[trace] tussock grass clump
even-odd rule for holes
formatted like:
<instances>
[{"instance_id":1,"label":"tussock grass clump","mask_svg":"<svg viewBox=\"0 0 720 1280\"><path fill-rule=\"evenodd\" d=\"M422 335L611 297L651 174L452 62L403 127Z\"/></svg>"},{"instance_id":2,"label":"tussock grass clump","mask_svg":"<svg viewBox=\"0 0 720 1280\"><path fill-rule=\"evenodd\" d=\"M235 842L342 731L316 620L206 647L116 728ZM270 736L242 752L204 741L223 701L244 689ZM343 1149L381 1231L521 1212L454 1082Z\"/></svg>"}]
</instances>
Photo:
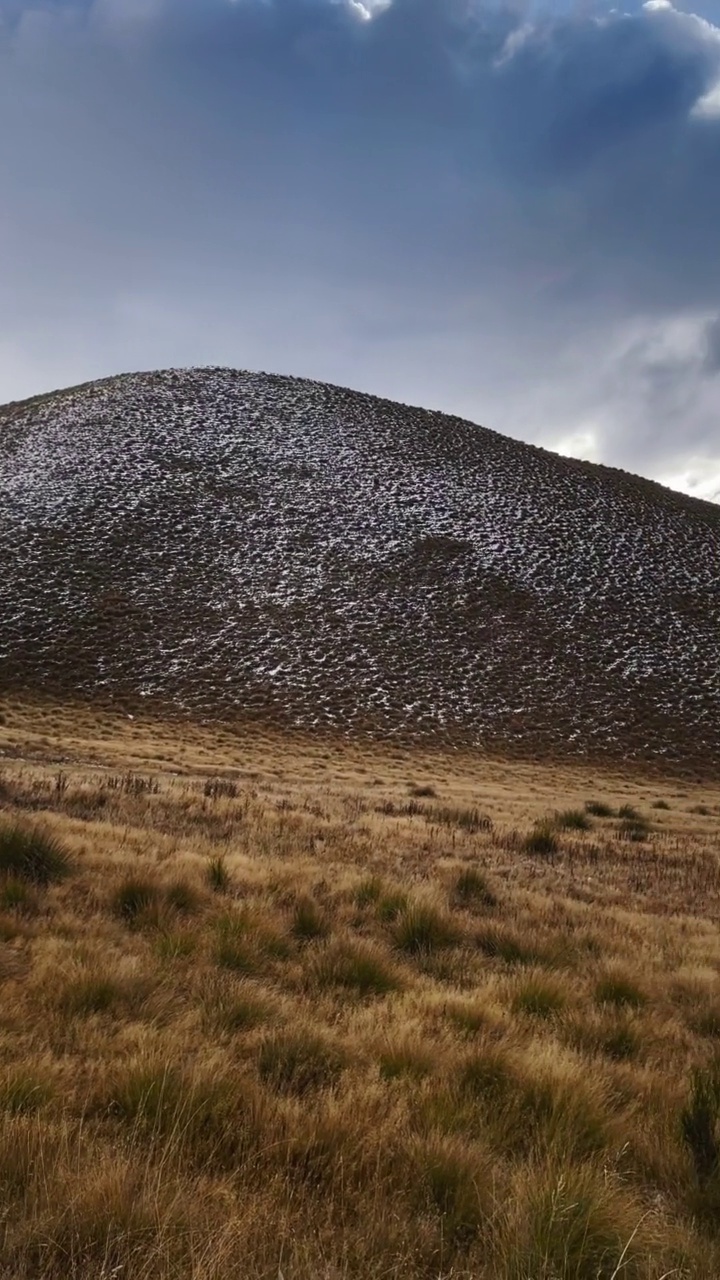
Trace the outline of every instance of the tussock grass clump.
<instances>
[{"instance_id":1,"label":"tussock grass clump","mask_svg":"<svg viewBox=\"0 0 720 1280\"><path fill-rule=\"evenodd\" d=\"M224 856L217 856L210 859L207 865L205 875L206 881L210 889L217 894L224 894L229 891L231 883L231 878Z\"/></svg>"},{"instance_id":2,"label":"tussock grass clump","mask_svg":"<svg viewBox=\"0 0 720 1280\"><path fill-rule=\"evenodd\" d=\"M342 939L324 945L313 954L307 971L310 984L322 987L341 987L363 996L383 996L399 989L403 985L400 976L383 949L369 941L352 941Z\"/></svg>"},{"instance_id":3,"label":"tussock grass clump","mask_svg":"<svg viewBox=\"0 0 720 1280\"><path fill-rule=\"evenodd\" d=\"M213 953L215 961L220 966L242 974L252 975L257 973L271 961L286 959L290 953L290 944L278 923L271 917L260 910L245 908L239 911L226 914L216 921L215 929L216 937Z\"/></svg>"},{"instance_id":4,"label":"tussock grass clump","mask_svg":"<svg viewBox=\"0 0 720 1280\"><path fill-rule=\"evenodd\" d=\"M574 830L584 831L592 829L592 824L588 815L587 811L579 809L566 809L568 810L559 811L554 815L553 822L556 827L561 830Z\"/></svg>"},{"instance_id":5,"label":"tussock grass clump","mask_svg":"<svg viewBox=\"0 0 720 1280\"><path fill-rule=\"evenodd\" d=\"M20 916L31 916L37 912L39 905L39 900L33 885L15 875L8 875L0 879L0 911L14 913Z\"/></svg>"},{"instance_id":6,"label":"tussock grass clump","mask_svg":"<svg viewBox=\"0 0 720 1280\"><path fill-rule=\"evenodd\" d=\"M362 880L355 890L353 896L354 901L357 906L362 908L377 903L383 895L384 887L384 883L381 877L377 876L371 876Z\"/></svg>"},{"instance_id":7,"label":"tussock grass clump","mask_svg":"<svg viewBox=\"0 0 720 1280\"><path fill-rule=\"evenodd\" d=\"M161 899L160 890L156 882L144 876L130 875L124 879L113 894L112 905L114 913L128 925L135 925L140 923L159 907Z\"/></svg>"},{"instance_id":8,"label":"tussock grass clump","mask_svg":"<svg viewBox=\"0 0 720 1280\"><path fill-rule=\"evenodd\" d=\"M294 908L292 916L291 932L298 941L306 942L326 937L330 930L329 922L318 903L309 895L303 895L298 900Z\"/></svg>"},{"instance_id":9,"label":"tussock grass clump","mask_svg":"<svg viewBox=\"0 0 720 1280\"><path fill-rule=\"evenodd\" d=\"M453 904L463 908L471 908L475 906L490 908L497 906L498 899L488 883L486 876L477 868L471 866L465 868L458 874L453 887L452 898Z\"/></svg>"},{"instance_id":10,"label":"tussock grass clump","mask_svg":"<svg viewBox=\"0 0 720 1280\"><path fill-rule=\"evenodd\" d=\"M87 1016L112 1012L116 1012L124 1002L129 994L127 987L119 981L107 975L82 974L68 981L60 995L58 1003L61 1010L71 1016Z\"/></svg>"},{"instance_id":11,"label":"tussock grass clump","mask_svg":"<svg viewBox=\"0 0 720 1280\"><path fill-rule=\"evenodd\" d=\"M105 1109L107 1114L128 1125L135 1136L153 1144L169 1155L174 1152L201 1167L234 1168L245 1150L256 1141L258 1128L262 1123L256 1101L247 1083L241 1088L222 1076L182 1071L172 1064L139 1060L116 1074L105 1097Z\"/></svg>"},{"instance_id":12,"label":"tussock grass clump","mask_svg":"<svg viewBox=\"0 0 720 1280\"><path fill-rule=\"evenodd\" d=\"M629 976L619 973L608 973L599 980L595 987L594 996L597 1003L620 1007L641 1008L647 1001L647 996L640 986Z\"/></svg>"},{"instance_id":13,"label":"tussock grass clump","mask_svg":"<svg viewBox=\"0 0 720 1280\"><path fill-rule=\"evenodd\" d=\"M510 1199L509 1226L506 1256L508 1267L497 1272L504 1277L531 1277L535 1280L640 1280L649 1275L644 1261L653 1254L653 1242L646 1229L647 1216L639 1205L608 1178L586 1164L569 1164L558 1171L557 1161L549 1161L527 1174L523 1181L519 1199Z\"/></svg>"},{"instance_id":14,"label":"tussock grass clump","mask_svg":"<svg viewBox=\"0 0 720 1280\"><path fill-rule=\"evenodd\" d=\"M381 1078L387 1080L406 1078L417 1081L432 1074L436 1067L436 1056L428 1046L420 1045L408 1037L387 1042L380 1052L378 1059Z\"/></svg>"},{"instance_id":15,"label":"tussock grass clump","mask_svg":"<svg viewBox=\"0 0 720 1280\"><path fill-rule=\"evenodd\" d=\"M212 984L204 994L202 1000L206 1022L210 1028L233 1035L250 1031L273 1018L273 1008L262 994L262 988L258 989L249 984L233 982L231 986L226 983Z\"/></svg>"},{"instance_id":16,"label":"tussock grass clump","mask_svg":"<svg viewBox=\"0 0 720 1280\"><path fill-rule=\"evenodd\" d=\"M549 822L538 824L535 828L524 840L522 846L524 852L545 857L552 857L558 852L559 844L557 837Z\"/></svg>"},{"instance_id":17,"label":"tussock grass clump","mask_svg":"<svg viewBox=\"0 0 720 1280\"><path fill-rule=\"evenodd\" d=\"M497 1173L493 1179L491 1162L485 1154L452 1136L434 1136L424 1141L418 1140L408 1153L409 1165L418 1189L434 1211L441 1216L444 1236L453 1246L467 1245L484 1226L489 1226L496 1210Z\"/></svg>"},{"instance_id":18,"label":"tussock grass clump","mask_svg":"<svg viewBox=\"0 0 720 1280\"><path fill-rule=\"evenodd\" d=\"M604 1016L601 1010L596 1016L571 1018L564 1026L562 1032L564 1040L580 1051L592 1055L600 1055L614 1061L622 1062L631 1060L637 1057L642 1047L642 1036L639 1028L627 1016L619 1016L610 1008L609 1016Z\"/></svg>"},{"instance_id":19,"label":"tussock grass clump","mask_svg":"<svg viewBox=\"0 0 720 1280\"><path fill-rule=\"evenodd\" d=\"M155 942L155 952L160 960L169 961L187 959L196 953L198 946L198 937L189 929L184 927L178 928L167 927L161 930Z\"/></svg>"},{"instance_id":20,"label":"tussock grass clump","mask_svg":"<svg viewBox=\"0 0 720 1280\"><path fill-rule=\"evenodd\" d=\"M258 1058L258 1072L263 1082L280 1091L302 1096L312 1091L334 1086L338 1081L346 1064L346 1056L340 1048L323 1037L303 1029L289 1030L276 1033L266 1038L261 1046Z\"/></svg>"},{"instance_id":21,"label":"tussock grass clump","mask_svg":"<svg viewBox=\"0 0 720 1280\"><path fill-rule=\"evenodd\" d=\"M547 1019L557 1014L564 1008L567 1001L566 993L555 983L551 982L542 975L529 975L516 990L512 998L511 1006L513 1011L518 1014Z\"/></svg>"},{"instance_id":22,"label":"tussock grass clump","mask_svg":"<svg viewBox=\"0 0 720 1280\"><path fill-rule=\"evenodd\" d=\"M489 831L493 828L491 819L476 807L440 805L435 805L427 808L425 815L428 822L438 825L458 828L470 834L475 834L482 831Z\"/></svg>"},{"instance_id":23,"label":"tussock grass clump","mask_svg":"<svg viewBox=\"0 0 720 1280\"><path fill-rule=\"evenodd\" d=\"M165 887L163 896L166 906L172 911L181 914L194 914L199 910L201 903L200 895L195 887L186 880L176 880Z\"/></svg>"},{"instance_id":24,"label":"tussock grass clump","mask_svg":"<svg viewBox=\"0 0 720 1280\"><path fill-rule=\"evenodd\" d=\"M23 1069L11 1071L0 1077L0 1110L16 1115L35 1112L44 1107L52 1097L52 1090L47 1081Z\"/></svg>"},{"instance_id":25,"label":"tussock grass clump","mask_svg":"<svg viewBox=\"0 0 720 1280\"><path fill-rule=\"evenodd\" d=\"M620 839L638 843L645 842L650 837L651 829L649 821L643 816L638 813L630 806L625 806L618 812L622 819L617 828L617 832Z\"/></svg>"},{"instance_id":26,"label":"tussock grass clump","mask_svg":"<svg viewBox=\"0 0 720 1280\"><path fill-rule=\"evenodd\" d=\"M475 944L478 949L490 958L500 960L509 965L520 965L536 963L542 959L542 953L535 944L524 938L511 926L499 925L491 925L475 933Z\"/></svg>"},{"instance_id":27,"label":"tussock grass clump","mask_svg":"<svg viewBox=\"0 0 720 1280\"><path fill-rule=\"evenodd\" d=\"M406 910L409 899L407 892L391 886L384 888L377 901L376 908L376 913L379 920L384 923L393 923Z\"/></svg>"},{"instance_id":28,"label":"tussock grass clump","mask_svg":"<svg viewBox=\"0 0 720 1280\"><path fill-rule=\"evenodd\" d=\"M411 903L399 914L393 928L392 935L395 946L399 949L413 955L431 952L438 949L454 946L461 940L462 934L446 911L431 902L417 901Z\"/></svg>"},{"instance_id":29,"label":"tussock grass clump","mask_svg":"<svg viewBox=\"0 0 720 1280\"><path fill-rule=\"evenodd\" d=\"M585 802L585 810L587 814L600 818L611 818L615 816L615 812L612 806L603 801L595 800L590 800Z\"/></svg>"},{"instance_id":30,"label":"tussock grass clump","mask_svg":"<svg viewBox=\"0 0 720 1280\"><path fill-rule=\"evenodd\" d=\"M57 838L39 828L32 828L16 824L0 826L0 875L42 886L61 881L71 873L71 861L68 852Z\"/></svg>"}]
</instances>

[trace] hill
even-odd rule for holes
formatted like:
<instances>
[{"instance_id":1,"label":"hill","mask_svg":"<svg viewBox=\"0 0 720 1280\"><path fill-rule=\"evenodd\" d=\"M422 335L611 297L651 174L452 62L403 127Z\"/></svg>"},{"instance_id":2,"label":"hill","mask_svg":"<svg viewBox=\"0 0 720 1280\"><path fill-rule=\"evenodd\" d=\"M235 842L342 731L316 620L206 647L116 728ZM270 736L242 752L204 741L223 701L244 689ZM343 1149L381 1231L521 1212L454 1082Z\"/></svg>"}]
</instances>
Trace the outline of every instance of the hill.
<instances>
[{"instance_id":1,"label":"hill","mask_svg":"<svg viewBox=\"0 0 720 1280\"><path fill-rule=\"evenodd\" d=\"M628 474L557 456L461 420L321 384L220 368L122 376L0 409L0 688L178 709L198 717L259 717L280 724L515 751L584 754L718 766L720 751L720 510Z\"/></svg>"}]
</instances>

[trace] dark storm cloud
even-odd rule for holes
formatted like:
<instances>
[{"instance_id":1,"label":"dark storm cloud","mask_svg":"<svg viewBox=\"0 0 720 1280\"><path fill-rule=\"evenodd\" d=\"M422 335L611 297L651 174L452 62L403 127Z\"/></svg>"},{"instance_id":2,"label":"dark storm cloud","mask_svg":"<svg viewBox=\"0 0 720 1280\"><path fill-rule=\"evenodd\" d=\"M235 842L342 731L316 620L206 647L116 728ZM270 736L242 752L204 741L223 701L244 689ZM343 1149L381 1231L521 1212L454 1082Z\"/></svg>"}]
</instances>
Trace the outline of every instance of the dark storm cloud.
<instances>
[{"instance_id":1,"label":"dark storm cloud","mask_svg":"<svg viewBox=\"0 0 720 1280\"><path fill-rule=\"evenodd\" d=\"M720 298L720 31L709 21L658 2L620 11L457 0L396 0L364 21L362 5L319 0L99 0L85 4L0 2L0 240L4 268L0 277L0 392L8 396L127 367L220 361L304 373L466 413L491 426L682 480L698 458L720 465L715 419Z\"/></svg>"}]
</instances>

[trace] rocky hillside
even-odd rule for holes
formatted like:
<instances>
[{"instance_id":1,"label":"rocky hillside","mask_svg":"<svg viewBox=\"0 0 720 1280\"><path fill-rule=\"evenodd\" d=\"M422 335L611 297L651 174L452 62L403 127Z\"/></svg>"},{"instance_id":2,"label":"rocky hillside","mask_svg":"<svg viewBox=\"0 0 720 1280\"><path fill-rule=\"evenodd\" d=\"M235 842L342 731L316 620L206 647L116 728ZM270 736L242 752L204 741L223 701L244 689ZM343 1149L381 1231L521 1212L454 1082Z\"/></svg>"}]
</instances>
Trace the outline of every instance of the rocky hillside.
<instances>
[{"instance_id":1,"label":"rocky hillside","mask_svg":"<svg viewBox=\"0 0 720 1280\"><path fill-rule=\"evenodd\" d=\"M124 376L0 409L0 687L114 699L127 707L147 701L204 717L264 716L284 724L467 743L531 752L595 753L720 765L720 510L624 473L552 455L459 419L308 381L215 369Z\"/></svg>"}]
</instances>

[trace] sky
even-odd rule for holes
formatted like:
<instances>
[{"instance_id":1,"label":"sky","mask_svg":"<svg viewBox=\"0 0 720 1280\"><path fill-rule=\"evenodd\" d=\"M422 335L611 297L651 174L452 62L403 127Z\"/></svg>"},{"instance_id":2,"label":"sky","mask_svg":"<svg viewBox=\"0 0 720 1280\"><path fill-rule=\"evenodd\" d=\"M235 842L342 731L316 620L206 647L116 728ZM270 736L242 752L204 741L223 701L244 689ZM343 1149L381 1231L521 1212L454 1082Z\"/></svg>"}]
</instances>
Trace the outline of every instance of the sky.
<instances>
[{"instance_id":1,"label":"sky","mask_svg":"<svg viewBox=\"0 0 720 1280\"><path fill-rule=\"evenodd\" d=\"M720 502L720 0L607 3L565 0L0 0L0 402L123 371L209 364L302 375L453 413L548 448L637 472Z\"/></svg>"}]
</instances>

